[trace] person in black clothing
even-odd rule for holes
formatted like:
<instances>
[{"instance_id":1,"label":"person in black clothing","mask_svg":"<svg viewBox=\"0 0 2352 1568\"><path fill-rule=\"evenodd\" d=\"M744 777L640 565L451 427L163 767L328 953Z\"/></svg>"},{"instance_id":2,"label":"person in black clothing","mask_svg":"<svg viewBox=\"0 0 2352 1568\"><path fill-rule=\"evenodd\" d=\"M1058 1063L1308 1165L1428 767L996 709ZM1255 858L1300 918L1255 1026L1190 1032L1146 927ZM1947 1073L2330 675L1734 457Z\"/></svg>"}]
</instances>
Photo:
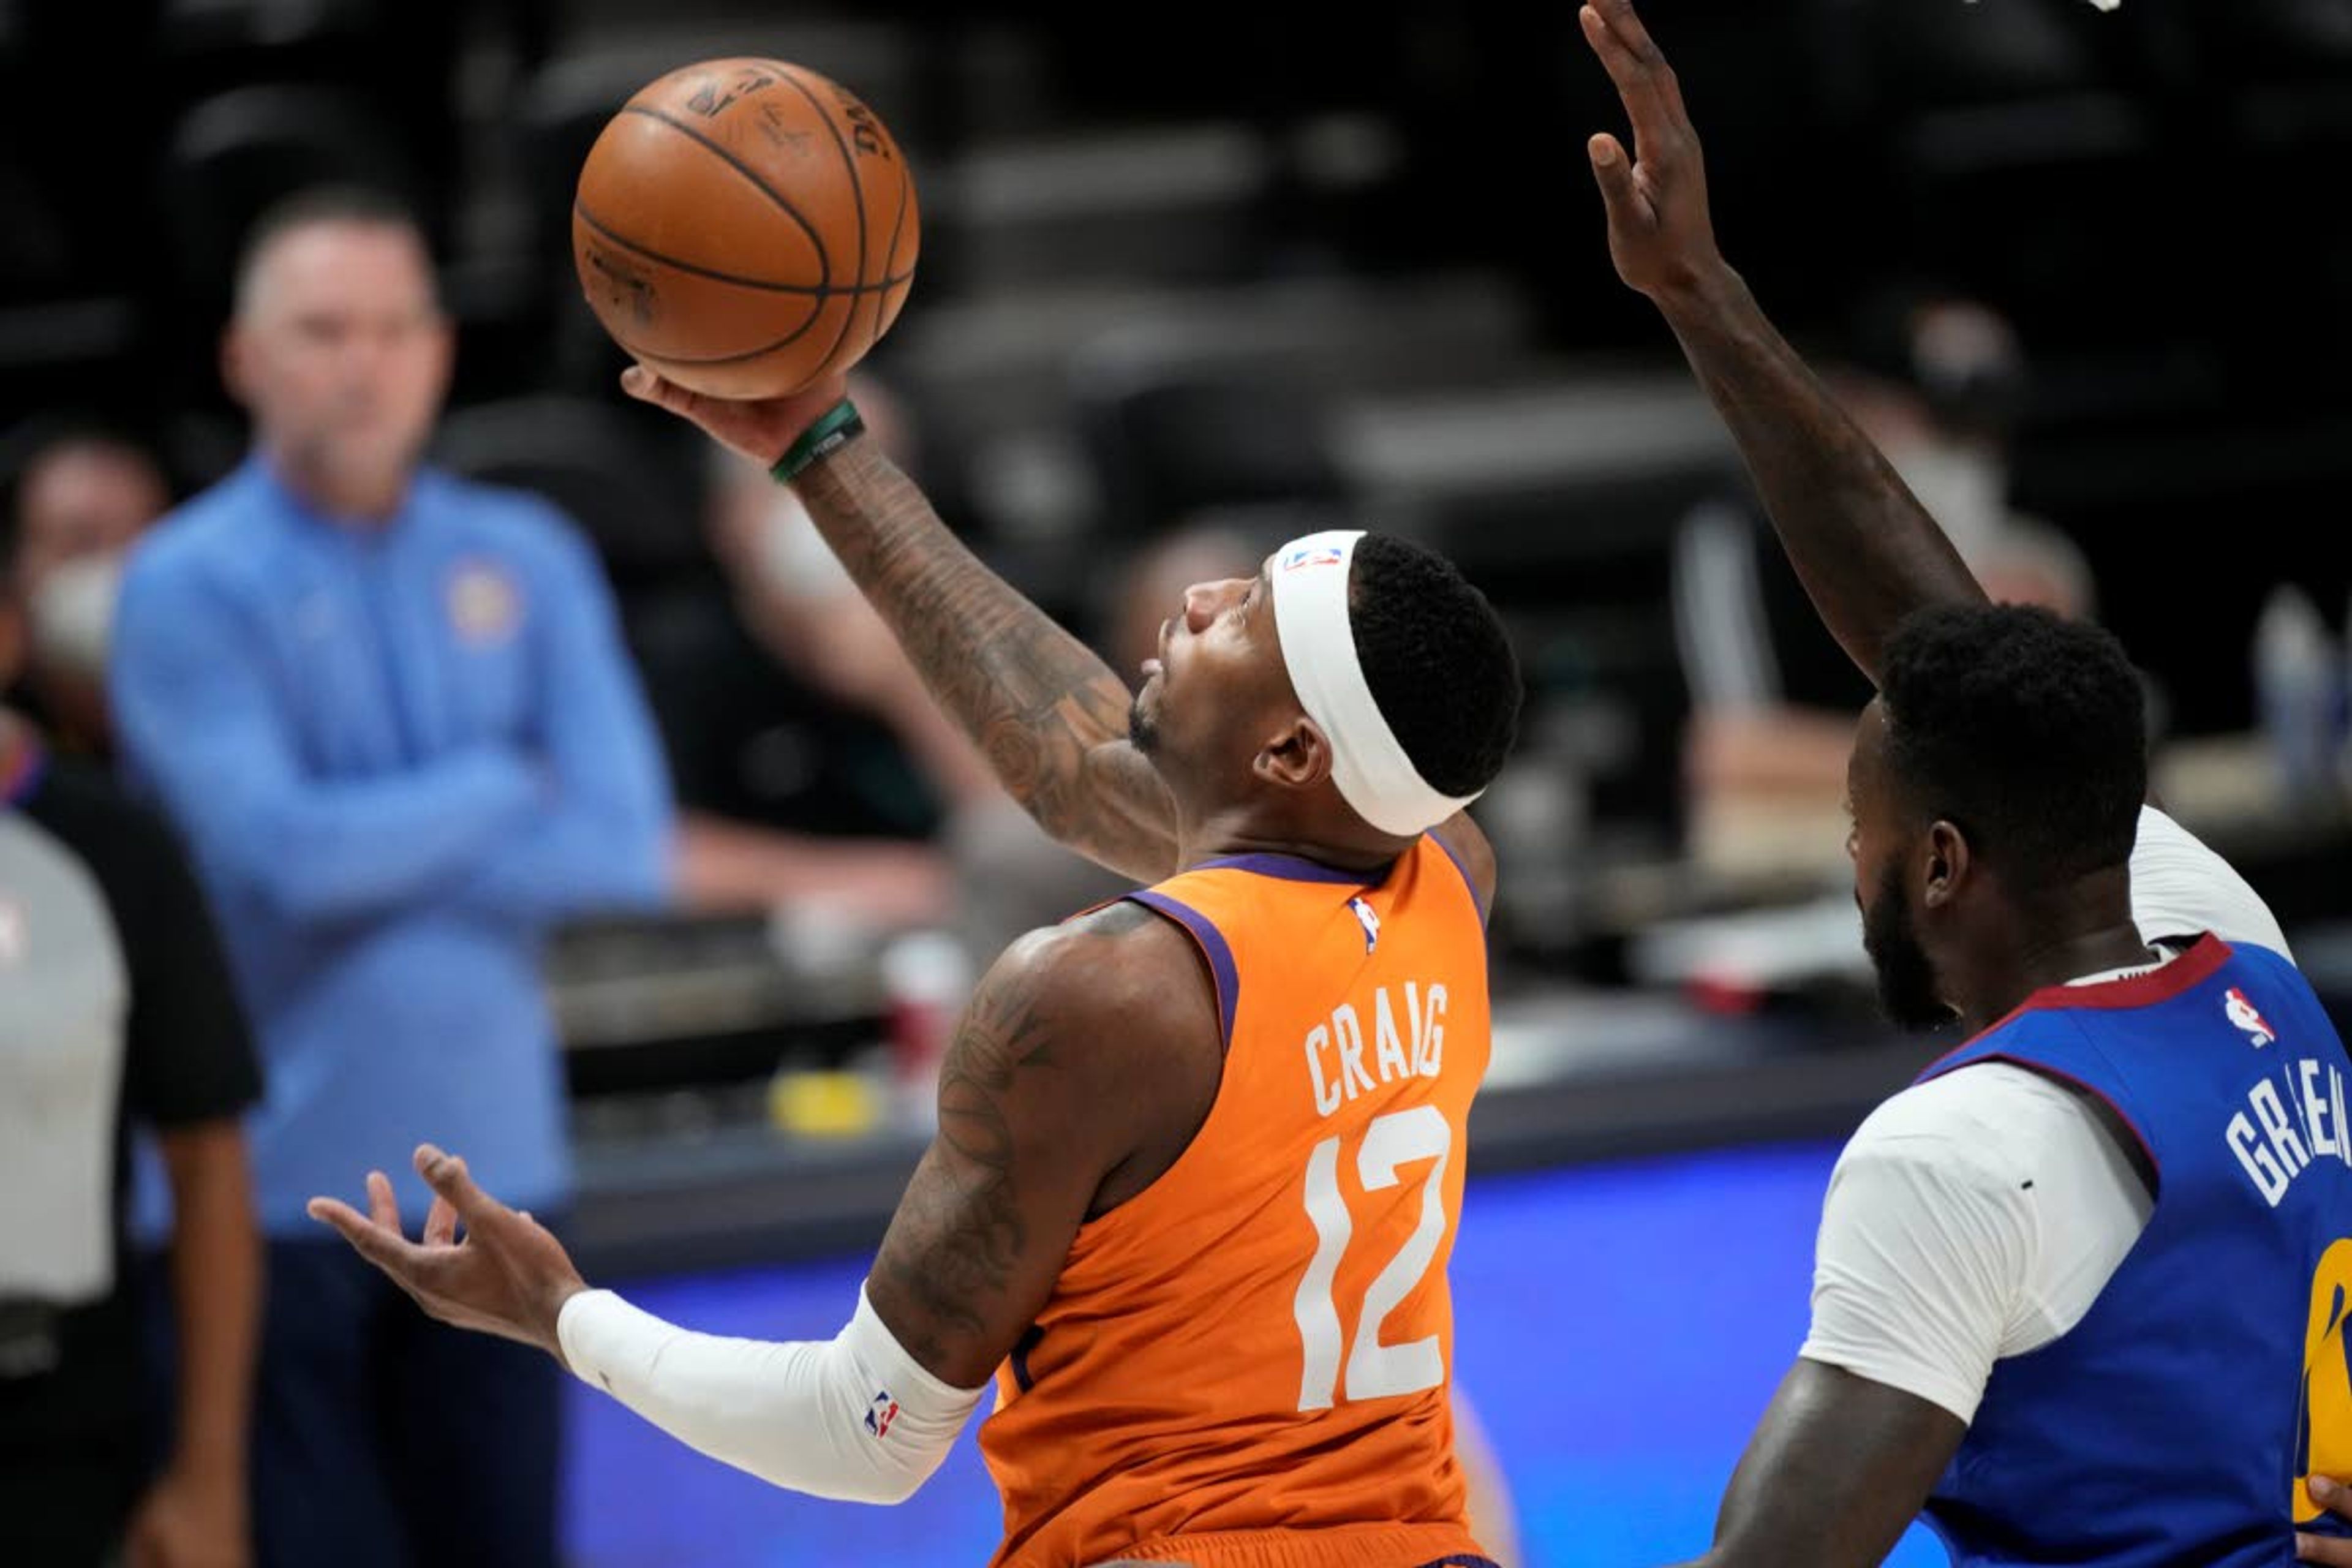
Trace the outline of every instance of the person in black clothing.
<instances>
[{"instance_id":1,"label":"person in black clothing","mask_svg":"<svg viewBox=\"0 0 2352 1568\"><path fill-rule=\"evenodd\" d=\"M170 480L153 449L129 429L79 416L30 420L0 437L0 592L13 601L23 619L22 656L9 668L10 701L31 718L58 752L103 759L111 752L111 729L104 688L105 648L122 563L129 548L169 509L173 498Z\"/></svg>"},{"instance_id":2,"label":"person in black clothing","mask_svg":"<svg viewBox=\"0 0 2352 1568\"><path fill-rule=\"evenodd\" d=\"M246 1447L259 1292L259 1253L238 1114L260 1095L257 1057L207 909L180 847L165 826L89 768L53 757L26 721L0 709L0 1559L15 1568L242 1568L249 1562ZM171 1430L152 1434L142 1426L142 1315L125 1241L130 1129L135 1123L157 1133L176 1212L168 1270L180 1351ZM16 670L24 628L13 603L0 595L0 687Z\"/></svg>"}]
</instances>

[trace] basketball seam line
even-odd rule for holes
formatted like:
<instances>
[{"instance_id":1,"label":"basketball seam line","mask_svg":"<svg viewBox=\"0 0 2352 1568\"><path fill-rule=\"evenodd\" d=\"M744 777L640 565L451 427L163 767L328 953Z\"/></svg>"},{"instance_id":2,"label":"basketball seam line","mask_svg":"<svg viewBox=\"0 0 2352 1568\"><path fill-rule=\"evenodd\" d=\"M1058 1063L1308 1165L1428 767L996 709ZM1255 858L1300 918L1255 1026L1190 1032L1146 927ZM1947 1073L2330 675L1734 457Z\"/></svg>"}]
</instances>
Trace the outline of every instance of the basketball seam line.
<instances>
[{"instance_id":1,"label":"basketball seam line","mask_svg":"<svg viewBox=\"0 0 2352 1568\"><path fill-rule=\"evenodd\" d=\"M621 112L644 116L667 126L698 143L739 173L776 206L798 224L808 236L816 251L823 278L830 284L830 258L823 238L812 223L787 199L771 188L755 170L722 144L690 125L661 110L646 106L633 104L625 106ZM860 201L861 226L863 214Z\"/></svg>"},{"instance_id":2,"label":"basketball seam line","mask_svg":"<svg viewBox=\"0 0 2352 1568\"><path fill-rule=\"evenodd\" d=\"M819 299L885 290L912 279L913 272L887 278L874 283L835 287L829 284L805 285L742 277L675 258L622 236L599 220L582 203L575 201L574 213L604 239L648 260L685 273L750 289Z\"/></svg>"},{"instance_id":3,"label":"basketball seam line","mask_svg":"<svg viewBox=\"0 0 2352 1568\"><path fill-rule=\"evenodd\" d=\"M782 68L779 74L808 100L834 139L851 180L853 199L858 227L858 256L856 275L862 282L867 249L867 229L862 183L858 176L855 158L849 143L816 94L801 79L801 74L786 62L771 60L766 63ZM859 303L855 298L834 343L821 363L829 366L847 339ZM830 270L828 262L824 274L829 282Z\"/></svg>"},{"instance_id":4,"label":"basketball seam line","mask_svg":"<svg viewBox=\"0 0 2352 1568\"><path fill-rule=\"evenodd\" d=\"M758 359L796 342L816 325L824 312L822 307L811 312L807 320L791 332L753 349L720 355L697 356L661 353L638 347L616 331L612 331L614 341L635 356L652 362L687 366L712 366L743 363Z\"/></svg>"},{"instance_id":5,"label":"basketball seam line","mask_svg":"<svg viewBox=\"0 0 2352 1568\"><path fill-rule=\"evenodd\" d=\"M884 254L884 288L876 306L874 321L866 353L870 353L877 343L885 327L884 314L889 308L888 295L897 247L902 235L913 188L911 170L902 166L899 172L899 195L889 239ZM911 270L904 277L910 281L913 275ZM903 159L903 149L898 155Z\"/></svg>"}]
</instances>

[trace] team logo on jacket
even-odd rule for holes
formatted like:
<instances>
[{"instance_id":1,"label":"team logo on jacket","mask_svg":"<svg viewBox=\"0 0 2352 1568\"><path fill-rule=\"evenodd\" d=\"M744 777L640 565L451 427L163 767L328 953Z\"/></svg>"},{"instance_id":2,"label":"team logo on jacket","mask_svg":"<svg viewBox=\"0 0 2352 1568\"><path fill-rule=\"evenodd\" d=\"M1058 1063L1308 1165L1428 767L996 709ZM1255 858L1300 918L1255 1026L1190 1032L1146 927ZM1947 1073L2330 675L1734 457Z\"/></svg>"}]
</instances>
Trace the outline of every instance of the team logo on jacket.
<instances>
[{"instance_id":1,"label":"team logo on jacket","mask_svg":"<svg viewBox=\"0 0 2352 1568\"><path fill-rule=\"evenodd\" d=\"M1376 913L1360 896L1349 898L1349 906L1364 931L1367 954L1374 952L1380 936L1381 922Z\"/></svg>"},{"instance_id":2,"label":"team logo on jacket","mask_svg":"<svg viewBox=\"0 0 2352 1568\"><path fill-rule=\"evenodd\" d=\"M870 1403L865 1417L865 1424L877 1438L886 1438L890 1428L899 1411L899 1405L886 1390L877 1392Z\"/></svg>"},{"instance_id":3,"label":"team logo on jacket","mask_svg":"<svg viewBox=\"0 0 2352 1568\"><path fill-rule=\"evenodd\" d=\"M506 569L486 561L472 560L460 563L448 580L447 609L453 629L463 642L476 647L501 641L511 636L520 622L522 606L520 591Z\"/></svg>"},{"instance_id":4,"label":"team logo on jacket","mask_svg":"<svg viewBox=\"0 0 2352 1568\"><path fill-rule=\"evenodd\" d=\"M2231 1024L2250 1037L2253 1046L2258 1048L2273 1044L2278 1037L2239 987L2231 987L2227 991L2225 998L2225 1012Z\"/></svg>"}]
</instances>

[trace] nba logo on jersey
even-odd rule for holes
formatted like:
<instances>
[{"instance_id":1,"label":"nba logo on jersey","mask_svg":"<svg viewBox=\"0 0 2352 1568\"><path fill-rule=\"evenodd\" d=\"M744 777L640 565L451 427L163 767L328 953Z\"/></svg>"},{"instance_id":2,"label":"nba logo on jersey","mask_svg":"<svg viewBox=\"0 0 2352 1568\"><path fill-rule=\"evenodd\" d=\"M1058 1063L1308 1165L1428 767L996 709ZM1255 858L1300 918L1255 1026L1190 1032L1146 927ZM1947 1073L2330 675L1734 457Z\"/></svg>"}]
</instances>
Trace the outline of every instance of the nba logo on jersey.
<instances>
[{"instance_id":1,"label":"nba logo on jersey","mask_svg":"<svg viewBox=\"0 0 2352 1568\"><path fill-rule=\"evenodd\" d=\"M888 1431L899 1410L898 1403L885 1390L878 1392L870 1403L864 1421L871 1433L878 1438L887 1437Z\"/></svg>"},{"instance_id":2,"label":"nba logo on jersey","mask_svg":"<svg viewBox=\"0 0 2352 1568\"><path fill-rule=\"evenodd\" d=\"M2277 1037L2251 1002L2239 988L2231 987L2226 992L2225 1011L2231 1024L2249 1036L2254 1047L2260 1048L2274 1042Z\"/></svg>"},{"instance_id":3,"label":"nba logo on jersey","mask_svg":"<svg viewBox=\"0 0 2352 1568\"><path fill-rule=\"evenodd\" d=\"M1281 562L1281 569L1286 572L1312 566L1337 564L1343 559L1342 550L1335 546L1306 546L1290 552Z\"/></svg>"},{"instance_id":4,"label":"nba logo on jersey","mask_svg":"<svg viewBox=\"0 0 2352 1568\"><path fill-rule=\"evenodd\" d=\"M1349 905L1365 933L1365 950L1368 954L1375 950L1379 939L1381 923L1377 915L1360 896L1349 899Z\"/></svg>"}]
</instances>

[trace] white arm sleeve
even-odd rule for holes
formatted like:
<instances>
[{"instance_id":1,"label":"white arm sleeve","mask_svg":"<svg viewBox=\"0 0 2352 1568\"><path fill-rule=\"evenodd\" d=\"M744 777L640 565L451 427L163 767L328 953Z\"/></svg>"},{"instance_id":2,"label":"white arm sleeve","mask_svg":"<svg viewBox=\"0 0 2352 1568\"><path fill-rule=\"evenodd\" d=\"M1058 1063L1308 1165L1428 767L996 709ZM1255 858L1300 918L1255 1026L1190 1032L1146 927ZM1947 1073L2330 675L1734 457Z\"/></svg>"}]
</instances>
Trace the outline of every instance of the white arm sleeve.
<instances>
[{"instance_id":1,"label":"white arm sleeve","mask_svg":"<svg viewBox=\"0 0 2352 1568\"><path fill-rule=\"evenodd\" d=\"M1984 1062L1895 1095L1867 1121L1843 1154L1832 1180L1818 1242L1811 1331L1800 1354L1915 1394L1971 1422L1996 1360L2039 1349L2079 1323L2142 1232L2153 1204L2126 1157L2074 1093L2024 1068Z\"/></svg>"},{"instance_id":2,"label":"white arm sleeve","mask_svg":"<svg viewBox=\"0 0 2352 1568\"><path fill-rule=\"evenodd\" d=\"M581 1292L564 1303L557 1335L573 1373L692 1448L781 1487L830 1499L895 1504L911 1496L938 1468L985 1391L956 1389L934 1377L908 1354L874 1311L862 1289L857 1311L833 1341L822 1342L774 1342L709 1336L679 1329L602 1289Z\"/></svg>"},{"instance_id":3,"label":"white arm sleeve","mask_svg":"<svg viewBox=\"0 0 2352 1568\"><path fill-rule=\"evenodd\" d=\"M2230 943L2258 946L2292 960L2279 922L2250 885L2220 856L2160 810L2144 805L2129 868L2134 917L2143 939L2151 942L2210 931Z\"/></svg>"},{"instance_id":4,"label":"white arm sleeve","mask_svg":"<svg viewBox=\"0 0 2352 1568\"><path fill-rule=\"evenodd\" d=\"M2070 1089L2032 1070L1995 1061L1966 1068L1898 1094L1873 1113L1842 1155L1826 1198L1817 1249L1812 1329L1800 1354L1915 1394L1971 1421L1996 1361L2045 1346L2080 1322L2146 1227L2153 1200L2098 1117ZM2160 811L2144 807L2130 867L2135 921L2147 941L2211 931L2225 941L2290 955L2277 920L2229 863Z\"/></svg>"}]
</instances>

